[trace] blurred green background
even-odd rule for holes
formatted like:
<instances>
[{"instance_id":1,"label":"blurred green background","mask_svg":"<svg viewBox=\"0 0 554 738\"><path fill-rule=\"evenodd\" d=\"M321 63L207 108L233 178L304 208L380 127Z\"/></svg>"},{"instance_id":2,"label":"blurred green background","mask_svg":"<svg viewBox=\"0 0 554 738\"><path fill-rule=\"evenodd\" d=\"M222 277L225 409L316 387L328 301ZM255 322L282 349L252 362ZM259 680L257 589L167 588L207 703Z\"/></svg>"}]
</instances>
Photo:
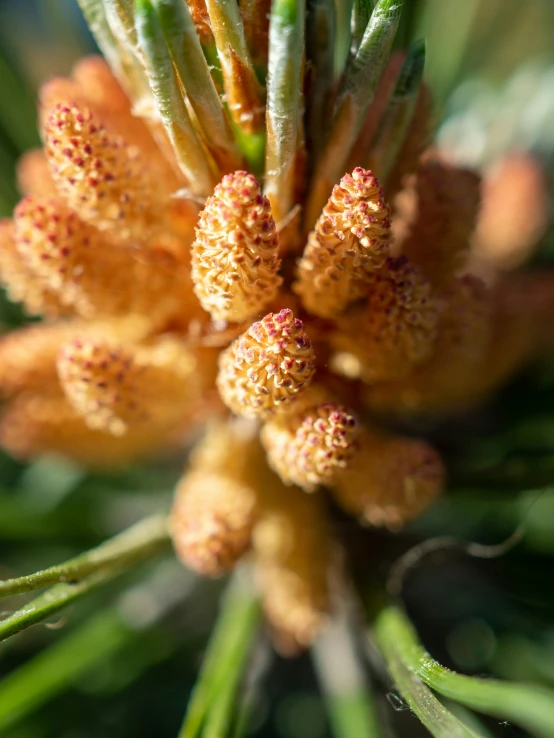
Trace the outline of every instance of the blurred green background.
<instances>
[{"instance_id":1,"label":"blurred green background","mask_svg":"<svg viewBox=\"0 0 554 738\"><path fill-rule=\"evenodd\" d=\"M521 376L481 411L445 428L425 428L447 455L452 482L448 496L402 536L360 535L360 544L376 554L382 578L396 557L423 536L452 535L485 543L500 542L525 520L523 542L502 557L485 561L450 552L428 559L407 579L406 605L429 651L445 665L472 674L490 674L554 685L554 367L546 365ZM168 557L147 564L54 619L0 645L0 735L9 738L172 738L176 735L216 613L222 583L197 581ZM398 40L399 45L424 35L428 51L427 76L437 101L439 142L468 164L482 166L513 146L536 151L554 180L554 0L408 0ZM0 455L0 578L27 573L68 558L167 505L183 459L132 469L115 476L91 475L60 459L43 459L27 466ZM39 144L35 123L35 102L39 85L52 75L68 73L75 59L95 48L73 0L3 0L0 4L0 215L9 216L18 196L14 180L14 164L23 150ZM324 738L331 733L309 656L290 662L271 655L265 636L258 642L254 675L261 683L252 721L253 735L284 738ZM379 673L375 678L379 698L397 737L427 735ZM483 718L482 731L507 738L526 734L514 727ZM23 321L19 310L3 301L0 314L2 332ZM554 252L549 235L539 254L545 263ZM1 601L4 612L22 605L17 598ZM339 523L349 535L351 522Z\"/></svg>"}]
</instances>

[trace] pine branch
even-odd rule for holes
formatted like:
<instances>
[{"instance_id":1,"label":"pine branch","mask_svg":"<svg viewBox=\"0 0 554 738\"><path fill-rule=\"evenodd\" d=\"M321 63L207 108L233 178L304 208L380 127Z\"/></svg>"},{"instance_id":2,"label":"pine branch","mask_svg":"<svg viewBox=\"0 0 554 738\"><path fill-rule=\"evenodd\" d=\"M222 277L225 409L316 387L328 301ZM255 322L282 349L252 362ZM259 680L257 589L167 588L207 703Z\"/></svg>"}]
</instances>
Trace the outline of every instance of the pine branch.
<instances>
[{"instance_id":1,"label":"pine branch","mask_svg":"<svg viewBox=\"0 0 554 738\"><path fill-rule=\"evenodd\" d=\"M165 516L156 515L141 522L99 546L66 562L26 576L0 581L0 597L12 596L58 583L76 583L108 567L126 568L157 553L168 543L168 536Z\"/></svg>"}]
</instances>

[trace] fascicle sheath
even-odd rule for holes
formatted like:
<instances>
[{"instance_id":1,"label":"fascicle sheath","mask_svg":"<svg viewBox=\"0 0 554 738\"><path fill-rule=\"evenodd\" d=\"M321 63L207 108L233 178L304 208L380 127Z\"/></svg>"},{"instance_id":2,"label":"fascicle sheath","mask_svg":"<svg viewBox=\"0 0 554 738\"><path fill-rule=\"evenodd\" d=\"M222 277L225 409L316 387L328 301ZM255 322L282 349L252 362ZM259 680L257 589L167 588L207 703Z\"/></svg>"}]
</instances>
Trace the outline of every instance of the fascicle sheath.
<instances>
[{"instance_id":1,"label":"fascicle sheath","mask_svg":"<svg viewBox=\"0 0 554 738\"><path fill-rule=\"evenodd\" d=\"M282 280L278 275L280 264L278 256L279 241L269 202L261 193L260 187L254 176L242 170L225 176L205 205L200 215L196 230L196 239L192 249L192 276L195 292L202 306L214 320L241 322L259 314L274 300Z\"/></svg>"}]
</instances>

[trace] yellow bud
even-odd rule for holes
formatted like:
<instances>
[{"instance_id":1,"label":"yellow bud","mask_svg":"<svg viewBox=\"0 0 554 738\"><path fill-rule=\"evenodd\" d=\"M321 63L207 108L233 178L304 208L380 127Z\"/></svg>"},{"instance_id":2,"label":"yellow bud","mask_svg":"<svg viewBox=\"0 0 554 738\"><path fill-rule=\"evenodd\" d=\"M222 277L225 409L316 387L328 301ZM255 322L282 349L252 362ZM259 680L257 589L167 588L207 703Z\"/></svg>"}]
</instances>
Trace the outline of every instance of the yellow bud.
<instances>
[{"instance_id":1,"label":"yellow bud","mask_svg":"<svg viewBox=\"0 0 554 738\"><path fill-rule=\"evenodd\" d=\"M370 171L358 168L350 175L345 175L335 187L329 200L309 237L303 256L299 263L295 291L300 295L304 307L314 315L329 318L336 316L347 308L350 303L368 294L374 273L381 267L389 254L390 228L390 210L384 199L382 190L378 181Z\"/></svg>"},{"instance_id":2,"label":"yellow bud","mask_svg":"<svg viewBox=\"0 0 554 738\"><path fill-rule=\"evenodd\" d=\"M40 315L50 318L57 317L67 311L56 293L50 289L48 285L33 272L18 249L16 243L16 231L13 221L5 219L0 221L0 281L5 288L10 299L15 302L21 302L27 314L35 316Z\"/></svg>"},{"instance_id":3,"label":"yellow bud","mask_svg":"<svg viewBox=\"0 0 554 738\"><path fill-rule=\"evenodd\" d=\"M406 221L407 235L399 240L398 249L420 268L435 288L448 284L465 263L469 252L470 238L475 225L480 203L480 177L472 171L436 161L428 161L421 164L415 176L412 188L402 195L400 220Z\"/></svg>"},{"instance_id":4,"label":"yellow bud","mask_svg":"<svg viewBox=\"0 0 554 738\"><path fill-rule=\"evenodd\" d=\"M363 307L356 308L339 318L330 339L332 347L340 353L331 359L332 368L352 378L359 377L368 383L400 379L410 374L414 367L428 358L432 352L437 336L439 305L432 297L430 285L421 272L404 257L388 259L384 269L375 276L368 300ZM352 369L354 357L356 369Z\"/></svg>"},{"instance_id":5,"label":"yellow bud","mask_svg":"<svg viewBox=\"0 0 554 738\"><path fill-rule=\"evenodd\" d=\"M225 176L205 205L201 213L196 231L196 240L192 248L192 275L195 292L202 306L214 320L241 322L263 311L275 298L282 280L278 275L280 264L278 256L278 237L269 202L261 193L260 187L254 176L241 170Z\"/></svg>"},{"instance_id":6,"label":"yellow bud","mask_svg":"<svg viewBox=\"0 0 554 738\"><path fill-rule=\"evenodd\" d=\"M328 485L333 483L336 475L350 463L357 450L356 438L358 429L356 418L346 407L331 402L327 402L267 421L261 431L261 440L267 452L269 464L286 484L295 484L309 492L313 491L320 485Z\"/></svg>"},{"instance_id":7,"label":"yellow bud","mask_svg":"<svg viewBox=\"0 0 554 738\"><path fill-rule=\"evenodd\" d=\"M177 339L162 337L147 345L134 347L101 340L77 338L61 347L58 359L58 372L62 387L70 403L90 428L103 430L118 436L128 432L129 428L147 425L169 426L184 417L190 417L194 401L198 401L210 378L209 365Z\"/></svg>"},{"instance_id":8,"label":"yellow bud","mask_svg":"<svg viewBox=\"0 0 554 738\"><path fill-rule=\"evenodd\" d=\"M301 321L295 318L291 310L283 309L279 313L266 315L261 321L255 323L226 350L220 356L217 384L222 400L235 414L249 416L267 416L287 408L309 384L315 372L315 358L312 346Z\"/></svg>"},{"instance_id":9,"label":"yellow bud","mask_svg":"<svg viewBox=\"0 0 554 738\"><path fill-rule=\"evenodd\" d=\"M371 525L397 529L423 512L442 493L445 482L445 472L441 459L435 450L423 441L400 436L381 435L374 432L366 431L360 434L360 451L350 466L336 478L332 493L344 510Z\"/></svg>"},{"instance_id":10,"label":"yellow bud","mask_svg":"<svg viewBox=\"0 0 554 738\"><path fill-rule=\"evenodd\" d=\"M182 478L176 490L170 525L171 536L178 556L183 563L201 574L212 576L218 576L233 568L238 559L250 548L252 530L257 514L257 476L260 464L265 464L257 440L251 429L235 423L213 424L193 451L189 468Z\"/></svg>"},{"instance_id":11,"label":"yellow bud","mask_svg":"<svg viewBox=\"0 0 554 738\"><path fill-rule=\"evenodd\" d=\"M187 286L189 303L193 298L185 267L177 262L173 256L162 250L139 250L124 242L120 242L80 219L76 213L66 207L59 200L27 197L20 202L15 211L16 237L17 247L29 267L68 309L84 317L118 315L135 312L151 316L153 321L182 309L187 302Z\"/></svg>"},{"instance_id":12,"label":"yellow bud","mask_svg":"<svg viewBox=\"0 0 554 738\"><path fill-rule=\"evenodd\" d=\"M125 436L116 437L104 432L88 428L81 417L76 413L61 394L32 394L24 393L16 397L5 406L0 417L0 445L16 458L28 460L44 454L60 454L88 467L101 468L123 467L132 462L153 456L175 443L176 427L162 428L150 425L132 429Z\"/></svg>"},{"instance_id":13,"label":"yellow bud","mask_svg":"<svg viewBox=\"0 0 554 738\"><path fill-rule=\"evenodd\" d=\"M313 641L326 619L329 606L329 585L328 581L332 546L330 533L326 523L322 500L317 496L304 495L298 488L284 487L273 475L259 490L259 519L254 529L253 542L259 585L261 589L266 616L275 632L277 646L287 651L308 647Z\"/></svg>"},{"instance_id":14,"label":"yellow bud","mask_svg":"<svg viewBox=\"0 0 554 738\"><path fill-rule=\"evenodd\" d=\"M45 149L53 179L59 192L82 219L103 230L115 230L120 237L144 241L158 228L164 202L170 193L162 181L157 181L139 150L120 137L109 132L87 106L71 105L56 105L45 124Z\"/></svg>"}]
</instances>

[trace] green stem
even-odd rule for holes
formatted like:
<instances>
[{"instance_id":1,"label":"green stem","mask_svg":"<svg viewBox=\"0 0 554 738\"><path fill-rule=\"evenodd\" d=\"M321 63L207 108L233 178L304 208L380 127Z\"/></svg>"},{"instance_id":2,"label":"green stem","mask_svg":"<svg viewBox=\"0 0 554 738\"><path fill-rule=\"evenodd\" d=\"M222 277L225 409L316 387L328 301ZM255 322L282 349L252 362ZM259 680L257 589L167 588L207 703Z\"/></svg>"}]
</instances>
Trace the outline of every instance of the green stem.
<instances>
[{"instance_id":1,"label":"green stem","mask_svg":"<svg viewBox=\"0 0 554 738\"><path fill-rule=\"evenodd\" d=\"M271 201L273 215L277 223L288 215L294 204L295 174L296 156L299 138L299 120L301 104L301 77L304 48L304 34L305 0L273 0L271 12L268 70L268 92L266 118L267 138L265 170L265 193Z\"/></svg>"},{"instance_id":2,"label":"green stem","mask_svg":"<svg viewBox=\"0 0 554 738\"><path fill-rule=\"evenodd\" d=\"M167 543L168 539L166 517L157 515L140 522L136 525L97 547L63 563L29 575L0 582L0 597L12 596L61 582L75 583L107 567L127 568L161 550Z\"/></svg>"},{"instance_id":3,"label":"green stem","mask_svg":"<svg viewBox=\"0 0 554 738\"><path fill-rule=\"evenodd\" d=\"M515 723L539 738L554 738L554 693L539 686L505 682L499 680L470 677L455 673L438 664L425 650L419 642L415 631L405 614L397 607L387 607L378 615L375 628L375 635L394 679L417 685L425 684L446 697L485 714Z\"/></svg>"},{"instance_id":4,"label":"green stem","mask_svg":"<svg viewBox=\"0 0 554 738\"><path fill-rule=\"evenodd\" d=\"M202 738L219 738L224 735L223 728L229 726L238 686L249 651L256 634L260 615L259 601L243 584L235 579L228 588L223 600L219 617L213 632L197 683L188 706L186 716L178 738L195 738L203 727Z\"/></svg>"},{"instance_id":5,"label":"green stem","mask_svg":"<svg viewBox=\"0 0 554 738\"><path fill-rule=\"evenodd\" d=\"M166 657L171 646L171 639L165 630L155 628L156 624L179 602L189 597L195 589L183 581L182 570L176 570L176 576L168 577L164 567L158 569L148 579L122 593L116 606L94 615L67 634L63 635L37 655L4 677L0 683L0 732L19 722L53 697L62 693L72 685L76 679L98 664L107 661L136 643L143 655L141 662L144 668ZM156 607L144 617L137 619L135 609L129 609L129 600L139 596L155 601Z\"/></svg>"},{"instance_id":6,"label":"green stem","mask_svg":"<svg viewBox=\"0 0 554 738\"><path fill-rule=\"evenodd\" d=\"M312 179L312 187L306 208L305 225L306 230L310 230L315 223L331 192L333 186L345 172L345 167L350 153L356 141L393 43L402 10L403 0L379 0L373 12L356 54L350 59L344 75L344 82L335 107L335 116L328 141L315 169Z\"/></svg>"}]
</instances>

